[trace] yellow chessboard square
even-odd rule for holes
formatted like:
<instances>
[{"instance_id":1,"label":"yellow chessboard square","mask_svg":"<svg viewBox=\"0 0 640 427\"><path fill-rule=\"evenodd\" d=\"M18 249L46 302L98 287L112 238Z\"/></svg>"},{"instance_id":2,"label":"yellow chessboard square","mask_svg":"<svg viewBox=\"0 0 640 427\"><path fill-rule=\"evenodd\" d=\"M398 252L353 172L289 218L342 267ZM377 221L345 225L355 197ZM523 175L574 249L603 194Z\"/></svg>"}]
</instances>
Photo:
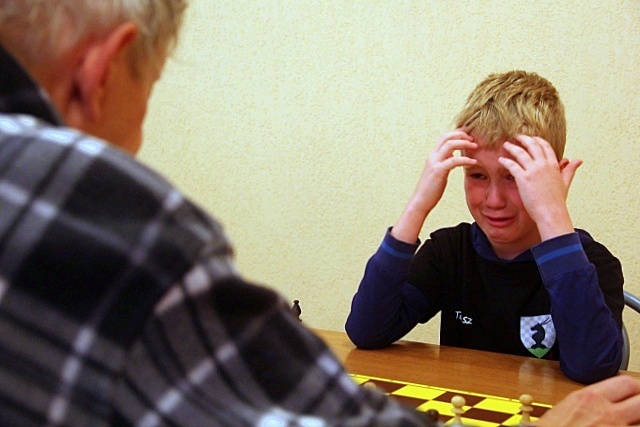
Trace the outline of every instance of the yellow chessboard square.
<instances>
[{"instance_id":1,"label":"yellow chessboard square","mask_svg":"<svg viewBox=\"0 0 640 427\"><path fill-rule=\"evenodd\" d=\"M409 397L424 399L433 399L437 397L442 394L443 390L415 385L407 385L393 392L392 395L404 396Z\"/></svg>"},{"instance_id":2,"label":"yellow chessboard square","mask_svg":"<svg viewBox=\"0 0 640 427\"><path fill-rule=\"evenodd\" d=\"M507 413L518 413L522 404L518 401L503 399L486 398L474 406L475 408L491 410L493 411Z\"/></svg>"}]
</instances>

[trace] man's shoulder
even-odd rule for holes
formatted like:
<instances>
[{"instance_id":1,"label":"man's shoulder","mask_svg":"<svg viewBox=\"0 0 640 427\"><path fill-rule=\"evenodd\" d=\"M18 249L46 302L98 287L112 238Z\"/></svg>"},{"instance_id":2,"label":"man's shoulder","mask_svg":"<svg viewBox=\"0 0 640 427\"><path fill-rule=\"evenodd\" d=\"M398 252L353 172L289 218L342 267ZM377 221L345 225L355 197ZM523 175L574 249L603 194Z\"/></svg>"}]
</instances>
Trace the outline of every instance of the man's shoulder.
<instances>
[{"instance_id":1,"label":"man's shoulder","mask_svg":"<svg viewBox=\"0 0 640 427\"><path fill-rule=\"evenodd\" d=\"M30 170L39 175L46 170L52 174L51 179L57 179L62 185L68 180L70 185L76 185L71 181L94 177L99 172L110 172L109 176L100 176L109 185L126 184L131 185L131 181L136 181L141 185L146 185L150 190L168 192L173 187L164 177L136 160L128 154L100 139L71 128L55 126L28 115L10 115L0 114L0 148L11 161L0 162L0 168L10 166L16 170L26 171ZM63 170L74 170L76 174L62 173ZM120 180L113 177L120 176Z\"/></svg>"},{"instance_id":2,"label":"man's shoulder","mask_svg":"<svg viewBox=\"0 0 640 427\"><path fill-rule=\"evenodd\" d=\"M21 199L33 206L47 206L55 219L72 218L74 222L88 224L113 237L120 236L124 242L139 239L152 227L160 227L167 237L174 233L175 245L180 244L185 247L180 250L197 251L196 246L216 241L227 247L228 242L220 224L187 198L168 180L156 171L140 162L127 153L102 140L74 129L54 126L29 116L0 115L0 170L5 186L9 187L14 195L21 194ZM188 234L190 238L179 238L184 234Z\"/></svg>"}]
</instances>

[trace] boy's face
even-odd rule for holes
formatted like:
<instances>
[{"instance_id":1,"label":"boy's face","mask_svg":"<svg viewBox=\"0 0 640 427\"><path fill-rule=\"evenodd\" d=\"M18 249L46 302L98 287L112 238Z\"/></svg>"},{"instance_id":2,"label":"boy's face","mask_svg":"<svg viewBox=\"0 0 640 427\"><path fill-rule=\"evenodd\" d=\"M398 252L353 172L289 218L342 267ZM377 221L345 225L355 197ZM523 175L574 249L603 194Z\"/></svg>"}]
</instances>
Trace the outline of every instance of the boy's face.
<instances>
[{"instance_id":1,"label":"boy's face","mask_svg":"<svg viewBox=\"0 0 640 427\"><path fill-rule=\"evenodd\" d=\"M540 237L535 223L530 217L521 200L515 179L497 160L501 157L506 157L510 155L501 146L494 148L484 148L482 141L475 138L479 148L472 150L465 150L464 155L477 160L476 165L465 167L465 174L464 183L467 205L475 221L486 235L494 250L499 257L505 259L512 259L532 246L540 242Z\"/></svg>"}]
</instances>

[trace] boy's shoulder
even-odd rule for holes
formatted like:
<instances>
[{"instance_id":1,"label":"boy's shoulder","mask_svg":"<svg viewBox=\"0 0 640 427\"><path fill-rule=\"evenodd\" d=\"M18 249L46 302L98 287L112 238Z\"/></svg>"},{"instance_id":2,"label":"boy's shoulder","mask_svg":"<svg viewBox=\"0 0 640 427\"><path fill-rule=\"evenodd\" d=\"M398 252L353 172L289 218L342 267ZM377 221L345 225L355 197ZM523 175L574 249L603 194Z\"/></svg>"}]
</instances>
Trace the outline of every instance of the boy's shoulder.
<instances>
[{"instance_id":1,"label":"boy's shoulder","mask_svg":"<svg viewBox=\"0 0 640 427\"><path fill-rule=\"evenodd\" d=\"M611 257L615 258L615 257L606 246L602 243L594 239L592 235L584 229L580 229L576 228L575 230L579 237L580 241L587 256L591 261L594 257L603 256L608 258Z\"/></svg>"},{"instance_id":2,"label":"boy's shoulder","mask_svg":"<svg viewBox=\"0 0 640 427\"><path fill-rule=\"evenodd\" d=\"M581 242L585 242L594 241L593 237L591 235L588 231L579 228L575 228L575 230L579 237Z\"/></svg>"},{"instance_id":3,"label":"boy's shoulder","mask_svg":"<svg viewBox=\"0 0 640 427\"><path fill-rule=\"evenodd\" d=\"M473 247L472 246L474 233L473 231L474 225L465 221L457 225L438 229L430 233L430 236L428 241L431 245L435 245L440 248L441 251L446 252L462 253Z\"/></svg>"},{"instance_id":4,"label":"boy's shoulder","mask_svg":"<svg viewBox=\"0 0 640 427\"><path fill-rule=\"evenodd\" d=\"M471 234L472 224L467 222L462 222L457 225L448 227L444 227L431 232L430 237L433 239L449 239L453 238L469 236Z\"/></svg>"}]
</instances>

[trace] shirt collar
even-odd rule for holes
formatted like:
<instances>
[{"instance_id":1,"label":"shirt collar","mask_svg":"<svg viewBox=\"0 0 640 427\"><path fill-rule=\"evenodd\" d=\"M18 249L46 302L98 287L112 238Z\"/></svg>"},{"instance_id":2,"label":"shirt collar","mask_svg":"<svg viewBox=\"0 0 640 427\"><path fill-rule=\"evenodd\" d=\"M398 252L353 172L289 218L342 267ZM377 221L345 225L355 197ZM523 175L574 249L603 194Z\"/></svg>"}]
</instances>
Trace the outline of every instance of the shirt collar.
<instances>
[{"instance_id":1,"label":"shirt collar","mask_svg":"<svg viewBox=\"0 0 640 427\"><path fill-rule=\"evenodd\" d=\"M492 261L498 261L504 263L527 261L534 260L533 255L530 249L527 250L511 260L500 259L495 253L487 237L477 224L474 222L471 227L471 237L474 250L484 259Z\"/></svg>"},{"instance_id":2,"label":"shirt collar","mask_svg":"<svg viewBox=\"0 0 640 427\"><path fill-rule=\"evenodd\" d=\"M40 87L27 71L23 69L15 59L0 45L0 113L9 114L26 114L47 122L53 125L60 126L64 125L64 122L52 104L44 89Z\"/></svg>"}]
</instances>

